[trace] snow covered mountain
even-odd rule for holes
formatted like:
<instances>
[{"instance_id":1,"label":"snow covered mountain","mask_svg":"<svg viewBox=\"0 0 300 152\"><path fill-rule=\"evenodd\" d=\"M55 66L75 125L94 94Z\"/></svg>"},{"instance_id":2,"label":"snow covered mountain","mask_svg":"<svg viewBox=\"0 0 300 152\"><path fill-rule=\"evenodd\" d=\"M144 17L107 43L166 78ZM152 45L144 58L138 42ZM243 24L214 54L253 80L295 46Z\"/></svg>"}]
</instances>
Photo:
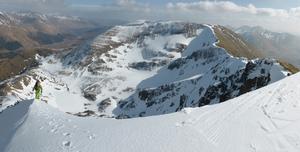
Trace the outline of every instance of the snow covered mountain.
<instances>
[{"instance_id":1,"label":"snow covered mountain","mask_svg":"<svg viewBox=\"0 0 300 152\"><path fill-rule=\"evenodd\" d=\"M211 151L216 152L251 152L255 151L270 152L277 152L281 151L296 152L300 150L299 144L300 140L300 105L299 98L300 86L298 82L300 81L300 74L296 74L280 81L220 104L210 105L198 108L186 108L181 112L165 115L143 118L119 120L94 117L83 118L67 114L42 102L24 101L17 105L4 111L0 115L0 124L0 152L29 152L78 151L88 152L108 151L115 152L120 151L127 152L138 152L167 151L178 152L187 151L191 152L202 151L207 152ZM73 100L71 97L64 100Z\"/></svg>"},{"instance_id":2,"label":"snow covered mountain","mask_svg":"<svg viewBox=\"0 0 300 152\"><path fill-rule=\"evenodd\" d=\"M180 22L159 22L140 21L124 26L117 26L82 46L65 53L45 58L36 56L40 63L39 67L24 74L1 83L0 88L1 109L11 106L17 101L32 99L32 88L36 79L40 79L44 88L44 96L42 100L46 101L51 105L65 112L80 116L96 116L120 118L129 118L165 114L179 111L186 107L199 107L223 102L250 91L255 90L279 80L291 74L288 67L272 59L254 59L259 53L254 50L244 41L233 32L221 26L206 25Z\"/></svg>"},{"instance_id":3,"label":"snow covered mountain","mask_svg":"<svg viewBox=\"0 0 300 152\"><path fill-rule=\"evenodd\" d=\"M261 27L242 26L242 27L235 29L234 31L242 36L245 41L256 48L256 49L261 50L263 55L266 56L282 60L288 61L299 68L300 66L300 61L298 56L300 49L299 40L300 42L300 37L292 34L286 33L273 32L265 29Z\"/></svg>"}]
</instances>

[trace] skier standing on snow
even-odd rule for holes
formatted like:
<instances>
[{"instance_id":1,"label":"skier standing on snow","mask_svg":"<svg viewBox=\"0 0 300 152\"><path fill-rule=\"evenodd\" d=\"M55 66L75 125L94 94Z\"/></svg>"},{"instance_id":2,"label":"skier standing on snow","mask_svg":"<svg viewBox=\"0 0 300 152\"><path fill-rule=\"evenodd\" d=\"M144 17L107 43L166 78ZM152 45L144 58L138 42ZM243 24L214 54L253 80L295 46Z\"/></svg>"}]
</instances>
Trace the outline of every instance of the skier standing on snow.
<instances>
[{"instance_id":1,"label":"skier standing on snow","mask_svg":"<svg viewBox=\"0 0 300 152\"><path fill-rule=\"evenodd\" d=\"M35 85L33 89L34 92L35 90L35 99L40 99L40 98L42 94L43 88L42 90L41 82L38 80L37 80Z\"/></svg>"}]
</instances>

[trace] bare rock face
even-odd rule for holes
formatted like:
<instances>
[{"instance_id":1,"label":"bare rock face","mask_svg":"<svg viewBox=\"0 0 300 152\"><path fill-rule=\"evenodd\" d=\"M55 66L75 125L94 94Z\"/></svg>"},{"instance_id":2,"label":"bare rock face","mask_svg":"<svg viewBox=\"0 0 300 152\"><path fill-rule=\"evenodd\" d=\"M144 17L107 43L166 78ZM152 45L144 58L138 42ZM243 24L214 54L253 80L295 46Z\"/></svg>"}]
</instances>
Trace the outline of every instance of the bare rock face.
<instances>
[{"instance_id":1,"label":"bare rock face","mask_svg":"<svg viewBox=\"0 0 300 152\"><path fill-rule=\"evenodd\" d=\"M106 108L110 106L112 103L110 102L112 102L110 98L106 98L108 99L104 99L104 100L97 104L98 108L99 113L100 112L104 112Z\"/></svg>"},{"instance_id":2,"label":"bare rock face","mask_svg":"<svg viewBox=\"0 0 300 152\"><path fill-rule=\"evenodd\" d=\"M96 101L97 97L95 96L98 96L94 93L87 93L87 91L84 95L85 98L91 101Z\"/></svg>"},{"instance_id":3,"label":"bare rock face","mask_svg":"<svg viewBox=\"0 0 300 152\"><path fill-rule=\"evenodd\" d=\"M166 60L154 60L150 62L144 62L146 61L141 62L138 62L132 63L128 66L131 68L139 70L151 71L152 70L155 68L161 67L168 64L168 61Z\"/></svg>"}]
</instances>

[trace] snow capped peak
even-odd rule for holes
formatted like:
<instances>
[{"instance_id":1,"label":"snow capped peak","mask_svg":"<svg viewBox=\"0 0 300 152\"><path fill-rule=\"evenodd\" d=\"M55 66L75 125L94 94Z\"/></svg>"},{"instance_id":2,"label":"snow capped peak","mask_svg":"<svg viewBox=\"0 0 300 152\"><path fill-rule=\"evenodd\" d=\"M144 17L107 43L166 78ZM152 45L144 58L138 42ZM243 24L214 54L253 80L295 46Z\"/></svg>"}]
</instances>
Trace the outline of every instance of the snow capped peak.
<instances>
[{"instance_id":1,"label":"snow capped peak","mask_svg":"<svg viewBox=\"0 0 300 152\"><path fill-rule=\"evenodd\" d=\"M192 54L194 52L202 49L206 49L214 46L217 41L217 40L216 36L215 36L212 28L208 26L206 28L202 29L199 35L192 41L191 42L187 48L183 53L183 56L188 56Z\"/></svg>"}]
</instances>

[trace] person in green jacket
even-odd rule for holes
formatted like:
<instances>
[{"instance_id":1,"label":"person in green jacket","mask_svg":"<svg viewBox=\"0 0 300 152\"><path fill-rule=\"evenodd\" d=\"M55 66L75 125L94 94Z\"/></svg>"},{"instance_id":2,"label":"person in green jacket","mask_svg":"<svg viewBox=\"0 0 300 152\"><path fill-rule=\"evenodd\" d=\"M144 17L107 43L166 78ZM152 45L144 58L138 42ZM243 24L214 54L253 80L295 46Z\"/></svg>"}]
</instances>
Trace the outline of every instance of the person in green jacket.
<instances>
[{"instance_id":1,"label":"person in green jacket","mask_svg":"<svg viewBox=\"0 0 300 152\"><path fill-rule=\"evenodd\" d=\"M38 79L33 89L34 92L35 90L35 99L40 99L41 95L42 95L43 89L41 85L41 83Z\"/></svg>"}]
</instances>

